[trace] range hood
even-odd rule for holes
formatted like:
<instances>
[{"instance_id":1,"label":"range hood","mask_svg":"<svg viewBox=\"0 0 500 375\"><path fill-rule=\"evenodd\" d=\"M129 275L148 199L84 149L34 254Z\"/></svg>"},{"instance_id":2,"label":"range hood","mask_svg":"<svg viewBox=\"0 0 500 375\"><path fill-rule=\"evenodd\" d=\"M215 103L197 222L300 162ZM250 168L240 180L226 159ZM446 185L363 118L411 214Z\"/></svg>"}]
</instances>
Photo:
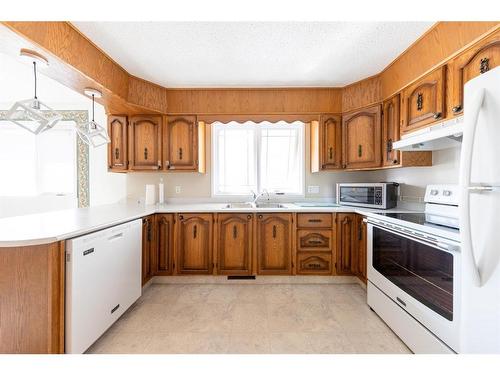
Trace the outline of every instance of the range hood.
<instances>
[{"instance_id":1,"label":"range hood","mask_svg":"<svg viewBox=\"0 0 500 375\"><path fill-rule=\"evenodd\" d=\"M430 151L458 147L461 145L464 119L462 115L460 117L445 121L427 128L417 131L407 135L403 136L401 140L393 143L393 149L404 151Z\"/></svg>"}]
</instances>

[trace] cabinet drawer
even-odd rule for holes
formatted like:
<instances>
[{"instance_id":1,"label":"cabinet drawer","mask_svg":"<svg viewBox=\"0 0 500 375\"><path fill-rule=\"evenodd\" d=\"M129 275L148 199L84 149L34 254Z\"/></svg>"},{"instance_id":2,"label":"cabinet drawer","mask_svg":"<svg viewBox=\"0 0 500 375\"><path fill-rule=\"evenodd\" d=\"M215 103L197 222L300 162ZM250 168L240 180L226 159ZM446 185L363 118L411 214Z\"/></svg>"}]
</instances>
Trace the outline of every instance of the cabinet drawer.
<instances>
[{"instance_id":1,"label":"cabinet drawer","mask_svg":"<svg viewBox=\"0 0 500 375\"><path fill-rule=\"evenodd\" d=\"M311 213L313 214L305 213L297 213L297 219L298 227L303 228L332 228L332 214L328 213Z\"/></svg>"},{"instance_id":2,"label":"cabinet drawer","mask_svg":"<svg viewBox=\"0 0 500 375\"><path fill-rule=\"evenodd\" d=\"M297 274L323 274L328 275L332 273L333 266L332 265L332 258L331 254L319 253L305 252L307 253L297 253Z\"/></svg>"},{"instance_id":3,"label":"cabinet drawer","mask_svg":"<svg viewBox=\"0 0 500 375\"><path fill-rule=\"evenodd\" d=\"M297 242L298 250L303 251L331 251L332 235L331 230L297 230Z\"/></svg>"}]
</instances>

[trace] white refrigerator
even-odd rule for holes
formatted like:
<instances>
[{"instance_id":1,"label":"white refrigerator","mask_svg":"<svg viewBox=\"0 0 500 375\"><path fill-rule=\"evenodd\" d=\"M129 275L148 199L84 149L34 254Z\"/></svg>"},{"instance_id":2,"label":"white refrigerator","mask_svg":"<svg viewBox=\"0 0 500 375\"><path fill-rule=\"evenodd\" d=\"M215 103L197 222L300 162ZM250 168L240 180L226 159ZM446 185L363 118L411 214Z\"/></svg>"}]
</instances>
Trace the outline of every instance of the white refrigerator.
<instances>
[{"instance_id":1,"label":"white refrigerator","mask_svg":"<svg viewBox=\"0 0 500 375\"><path fill-rule=\"evenodd\" d=\"M460 231L462 247L462 270L460 329L460 353L500 353L500 66L466 83L464 95L465 120L461 154L459 183L461 190L460 213Z\"/></svg>"}]
</instances>

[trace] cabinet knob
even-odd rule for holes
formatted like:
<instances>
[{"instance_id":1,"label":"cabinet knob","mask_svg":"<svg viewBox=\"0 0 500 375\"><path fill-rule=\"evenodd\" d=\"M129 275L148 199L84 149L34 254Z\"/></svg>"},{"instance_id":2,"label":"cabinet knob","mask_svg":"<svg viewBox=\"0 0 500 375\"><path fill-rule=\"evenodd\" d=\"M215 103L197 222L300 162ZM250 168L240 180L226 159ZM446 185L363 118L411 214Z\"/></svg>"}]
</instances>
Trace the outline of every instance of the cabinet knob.
<instances>
[{"instance_id":1,"label":"cabinet knob","mask_svg":"<svg viewBox=\"0 0 500 375\"><path fill-rule=\"evenodd\" d=\"M263 215L258 215L258 218L261 219L263 218Z\"/></svg>"},{"instance_id":2,"label":"cabinet knob","mask_svg":"<svg viewBox=\"0 0 500 375\"><path fill-rule=\"evenodd\" d=\"M179 220L184 220L184 219L183 215L179 215Z\"/></svg>"},{"instance_id":3,"label":"cabinet knob","mask_svg":"<svg viewBox=\"0 0 500 375\"><path fill-rule=\"evenodd\" d=\"M463 109L461 104L459 104L457 105L452 108L452 112L455 114L462 112Z\"/></svg>"},{"instance_id":4,"label":"cabinet knob","mask_svg":"<svg viewBox=\"0 0 500 375\"><path fill-rule=\"evenodd\" d=\"M436 112L433 116L434 119L439 119L441 116L442 115L441 112Z\"/></svg>"},{"instance_id":5,"label":"cabinet knob","mask_svg":"<svg viewBox=\"0 0 500 375\"><path fill-rule=\"evenodd\" d=\"M253 217L251 215L247 215L247 219L249 220Z\"/></svg>"}]
</instances>

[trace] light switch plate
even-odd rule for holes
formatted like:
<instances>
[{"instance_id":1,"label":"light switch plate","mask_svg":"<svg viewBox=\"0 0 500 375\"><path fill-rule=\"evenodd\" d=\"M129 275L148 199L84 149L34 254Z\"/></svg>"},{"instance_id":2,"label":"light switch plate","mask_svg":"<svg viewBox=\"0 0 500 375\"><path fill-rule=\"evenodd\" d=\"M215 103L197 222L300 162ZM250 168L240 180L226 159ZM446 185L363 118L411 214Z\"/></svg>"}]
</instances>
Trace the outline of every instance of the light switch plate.
<instances>
[{"instance_id":1,"label":"light switch plate","mask_svg":"<svg viewBox=\"0 0 500 375\"><path fill-rule=\"evenodd\" d=\"M320 187L318 186L308 186L308 194L319 194L320 190Z\"/></svg>"},{"instance_id":2,"label":"light switch plate","mask_svg":"<svg viewBox=\"0 0 500 375\"><path fill-rule=\"evenodd\" d=\"M180 194L182 190L182 187L180 186L175 186L175 192L176 194Z\"/></svg>"}]
</instances>

